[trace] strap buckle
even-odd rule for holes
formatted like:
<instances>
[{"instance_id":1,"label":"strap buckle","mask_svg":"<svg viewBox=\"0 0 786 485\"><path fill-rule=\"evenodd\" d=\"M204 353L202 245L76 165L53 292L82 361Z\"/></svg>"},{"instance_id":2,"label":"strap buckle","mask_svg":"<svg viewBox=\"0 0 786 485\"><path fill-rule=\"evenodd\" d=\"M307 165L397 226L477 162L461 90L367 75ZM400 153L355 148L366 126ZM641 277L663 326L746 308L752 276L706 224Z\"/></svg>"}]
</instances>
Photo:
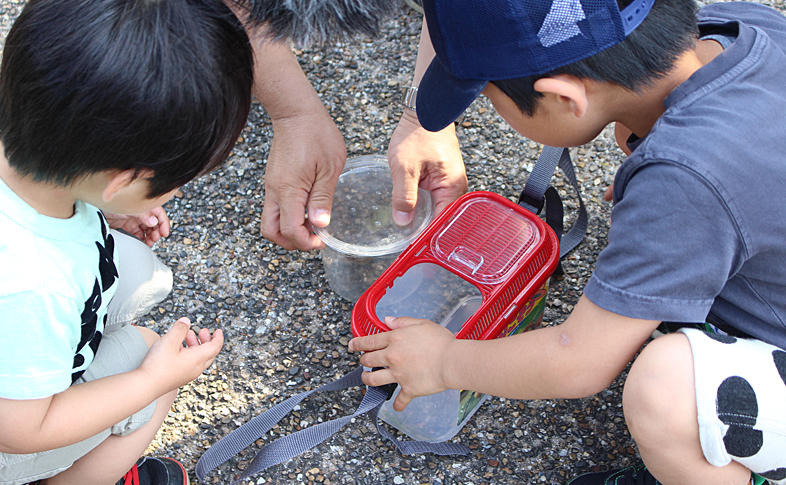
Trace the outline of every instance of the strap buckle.
<instances>
[{"instance_id":1,"label":"strap buckle","mask_svg":"<svg viewBox=\"0 0 786 485\"><path fill-rule=\"evenodd\" d=\"M541 199L536 199L527 194L526 194L524 190L520 193L518 201L519 205L523 203L528 205L536 209L535 214L538 215L540 214L544 206L545 196L540 198Z\"/></svg>"}]
</instances>

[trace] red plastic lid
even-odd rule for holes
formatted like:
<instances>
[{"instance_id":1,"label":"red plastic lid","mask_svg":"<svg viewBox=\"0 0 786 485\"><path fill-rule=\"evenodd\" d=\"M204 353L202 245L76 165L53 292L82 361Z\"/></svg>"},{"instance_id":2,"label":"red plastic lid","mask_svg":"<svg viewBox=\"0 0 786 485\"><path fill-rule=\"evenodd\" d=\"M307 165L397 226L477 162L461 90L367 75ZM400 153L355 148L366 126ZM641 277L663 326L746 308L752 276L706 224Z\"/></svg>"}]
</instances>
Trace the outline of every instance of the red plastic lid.
<instances>
[{"instance_id":1,"label":"red plastic lid","mask_svg":"<svg viewBox=\"0 0 786 485\"><path fill-rule=\"evenodd\" d=\"M466 200L456 211L456 216L431 240L431 249L436 257L457 272L484 284L494 284L504 280L508 275L527 260L527 256L540 241L540 232L533 221L514 210L494 200L483 198Z\"/></svg>"}]
</instances>

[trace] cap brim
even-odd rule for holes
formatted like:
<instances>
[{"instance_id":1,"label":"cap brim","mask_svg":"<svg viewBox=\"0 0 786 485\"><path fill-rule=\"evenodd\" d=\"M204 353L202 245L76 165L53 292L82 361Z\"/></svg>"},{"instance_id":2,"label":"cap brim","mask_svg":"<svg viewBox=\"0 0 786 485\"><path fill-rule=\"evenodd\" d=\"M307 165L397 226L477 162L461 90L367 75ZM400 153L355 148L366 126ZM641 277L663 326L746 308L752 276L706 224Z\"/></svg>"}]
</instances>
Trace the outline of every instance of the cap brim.
<instances>
[{"instance_id":1,"label":"cap brim","mask_svg":"<svg viewBox=\"0 0 786 485\"><path fill-rule=\"evenodd\" d=\"M482 80L468 80L458 79L446 70L435 57L426 71L418 87L416 112L420 123L423 128L429 131L435 132L443 129L458 118L480 94L489 81Z\"/></svg>"}]
</instances>

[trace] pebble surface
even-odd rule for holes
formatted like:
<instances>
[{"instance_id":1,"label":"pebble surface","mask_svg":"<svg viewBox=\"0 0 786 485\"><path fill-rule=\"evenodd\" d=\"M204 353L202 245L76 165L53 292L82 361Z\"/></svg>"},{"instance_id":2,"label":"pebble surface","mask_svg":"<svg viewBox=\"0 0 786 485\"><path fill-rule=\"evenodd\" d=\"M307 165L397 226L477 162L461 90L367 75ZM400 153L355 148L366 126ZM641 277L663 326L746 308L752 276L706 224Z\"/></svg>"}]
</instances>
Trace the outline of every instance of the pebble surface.
<instances>
[{"instance_id":1,"label":"pebble surface","mask_svg":"<svg viewBox=\"0 0 786 485\"><path fill-rule=\"evenodd\" d=\"M189 470L191 483L198 483L192 472L199 457L222 437L285 398L334 380L357 367L357 356L347 351L352 304L332 292L325 277L319 252L286 251L260 237L259 229L266 161L272 138L270 119L261 106L255 102L244 131L227 163L222 168L183 187L166 207L173 224L172 234L154 247L159 258L173 270L175 284L171 295L139 323L162 333L180 316L190 316L195 328L223 328L227 343L212 367L182 390L147 454L175 457ZM585 399L526 401L491 398L452 441L465 444L473 451L469 457L405 456L382 440L367 417L360 417L319 446L247 480L247 484L514 484L563 484L581 473L631 465L640 458L626 427L620 398L626 370L608 389ZM409 83L416 55L421 16L402 2L400 11L385 26L379 37L295 51L301 64L345 138L349 157L384 152L402 110L402 91ZM606 244L611 206L601 198L624 156L615 143L609 127L595 141L571 151L590 218L585 241L563 262L566 275L551 285L543 322L559 324L570 313L593 269L596 258ZM518 195L541 147L514 132L495 112L486 98L476 99L458 133L471 190L488 190L512 199ZM353 413L362 396L361 388L312 396L255 445L216 469L206 480L210 483L229 483L247 466L260 445L313 424ZM566 201L566 225L570 225L579 205L570 184L558 174L553 181ZM0 33L3 37L24 4L17 0L0 0ZM783 0L761 1L786 13Z\"/></svg>"}]
</instances>

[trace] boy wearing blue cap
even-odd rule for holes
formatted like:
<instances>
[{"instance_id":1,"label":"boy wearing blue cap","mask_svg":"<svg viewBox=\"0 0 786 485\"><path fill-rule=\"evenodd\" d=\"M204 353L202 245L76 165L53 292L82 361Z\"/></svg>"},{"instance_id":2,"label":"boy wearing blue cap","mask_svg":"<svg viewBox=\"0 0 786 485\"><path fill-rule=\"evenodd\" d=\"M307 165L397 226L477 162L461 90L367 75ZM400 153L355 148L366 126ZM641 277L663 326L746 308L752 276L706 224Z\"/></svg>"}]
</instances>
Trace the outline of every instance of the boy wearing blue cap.
<instances>
[{"instance_id":1,"label":"boy wearing blue cap","mask_svg":"<svg viewBox=\"0 0 786 485\"><path fill-rule=\"evenodd\" d=\"M456 340L449 331L431 322L403 317L386 319L390 332L354 339L350 345L365 367L384 369L364 374L364 383L376 386L397 381L402 388L393 407L400 411L415 397L452 389L466 389L518 399L579 398L604 390L633 359L622 398L628 426L645 465L580 476L572 485L641 483L706 484L786 483L786 264L786 205L783 121L786 100L786 18L769 7L739 2L715 4L697 11L693 0L638 0L620 5L612 0L494 1L424 0L425 19L435 55L419 82L416 109L420 126L434 132L447 127L482 91L513 128L536 142L558 147L587 144L611 122L617 122L617 137L629 157L616 172L609 243L597 259L596 268L572 314L562 324L492 341ZM461 185L461 177L454 176L439 188ZM646 343L658 329L672 332ZM422 165L414 173L428 173Z\"/></svg>"}]
</instances>

